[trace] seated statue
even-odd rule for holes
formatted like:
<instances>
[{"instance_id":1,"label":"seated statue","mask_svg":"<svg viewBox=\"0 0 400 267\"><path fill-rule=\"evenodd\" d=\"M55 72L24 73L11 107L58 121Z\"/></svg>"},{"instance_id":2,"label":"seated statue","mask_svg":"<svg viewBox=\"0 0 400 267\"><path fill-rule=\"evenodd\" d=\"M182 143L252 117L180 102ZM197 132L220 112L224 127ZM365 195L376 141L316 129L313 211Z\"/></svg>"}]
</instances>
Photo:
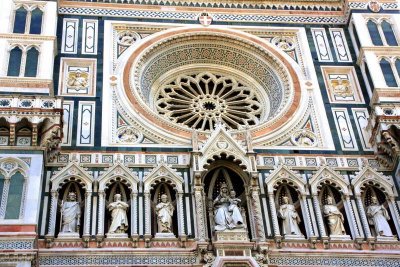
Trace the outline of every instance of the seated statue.
<instances>
[{"instance_id":1,"label":"seated statue","mask_svg":"<svg viewBox=\"0 0 400 267\"><path fill-rule=\"evenodd\" d=\"M330 195L327 198L327 203L323 208L323 213L325 218L326 218L329 229L330 235L346 235L346 233L343 222L344 222L344 218L342 213L339 210L336 205L333 204L333 199Z\"/></svg>"},{"instance_id":2,"label":"seated statue","mask_svg":"<svg viewBox=\"0 0 400 267\"><path fill-rule=\"evenodd\" d=\"M228 195L228 188L226 183L222 183L220 190L220 194L217 196L213 202L214 208L214 218L215 224L214 231L223 231L227 229L231 229L243 227L243 218L241 214L239 206L241 201L239 198L236 198L236 194L234 190L231 190L230 195Z\"/></svg>"}]
</instances>

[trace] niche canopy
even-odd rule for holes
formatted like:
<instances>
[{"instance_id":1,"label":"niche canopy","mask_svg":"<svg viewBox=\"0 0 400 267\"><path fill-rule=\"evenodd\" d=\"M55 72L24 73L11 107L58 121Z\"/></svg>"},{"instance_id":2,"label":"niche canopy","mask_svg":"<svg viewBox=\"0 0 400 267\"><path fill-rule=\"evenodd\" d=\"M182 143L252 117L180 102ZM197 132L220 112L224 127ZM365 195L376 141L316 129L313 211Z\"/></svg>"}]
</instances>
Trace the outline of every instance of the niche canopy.
<instances>
[{"instance_id":1,"label":"niche canopy","mask_svg":"<svg viewBox=\"0 0 400 267\"><path fill-rule=\"evenodd\" d=\"M164 31L144 40L132 51L124 70L124 89L134 108L146 118L150 119L153 125L158 125L166 130L175 129L189 133L193 129L204 131L212 130L219 120L232 130L254 129L270 131L286 122L299 106L300 90L297 76L287 59L272 46L257 37L241 32L232 30L200 27L202 28L181 28Z\"/></svg>"}]
</instances>

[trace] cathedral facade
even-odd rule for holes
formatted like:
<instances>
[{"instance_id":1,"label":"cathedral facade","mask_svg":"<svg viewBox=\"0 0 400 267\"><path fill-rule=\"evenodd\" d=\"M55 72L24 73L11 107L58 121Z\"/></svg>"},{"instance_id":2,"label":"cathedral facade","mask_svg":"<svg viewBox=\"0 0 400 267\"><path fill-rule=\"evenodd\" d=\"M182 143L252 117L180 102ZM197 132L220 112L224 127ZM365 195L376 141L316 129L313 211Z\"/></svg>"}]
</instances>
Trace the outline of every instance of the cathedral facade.
<instances>
[{"instance_id":1,"label":"cathedral facade","mask_svg":"<svg viewBox=\"0 0 400 267\"><path fill-rule=\"evenodd\" d=\"M57 1L2 0L0 14L0 266L252 266L400 266L400 3L395 0L303 0L299 1L217 0L61 0Z\"/></svg>"}]
</instances>

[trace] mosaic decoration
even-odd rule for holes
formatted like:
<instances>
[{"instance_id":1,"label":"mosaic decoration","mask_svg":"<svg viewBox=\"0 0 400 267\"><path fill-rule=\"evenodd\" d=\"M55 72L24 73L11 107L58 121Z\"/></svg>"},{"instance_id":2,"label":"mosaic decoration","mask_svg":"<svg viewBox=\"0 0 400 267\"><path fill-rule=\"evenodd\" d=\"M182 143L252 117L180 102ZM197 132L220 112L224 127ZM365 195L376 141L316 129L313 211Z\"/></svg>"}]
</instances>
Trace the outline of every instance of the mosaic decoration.
<instances>
[{"instance_id":1,"label":"mosaic decoration","mask_svg":"<svg viewBox=\"0 0 400 267\"><path fill-rule=\"evenodd\" d=\"M355 71L354 67L334 66L323 66L321 67L324 78L325 84L328 94L329 99L331 103L348 103L361 104L365 102L362 95L361 90Z\"/></svg>"},{"instance_id":2,"label":"mosaic decoration","mask_svg":"<svg viewBox=\"0 0 400 267\"><path fill-rule=\"evenodd\" d=\"M270 258L270 264L286 266L354 266L361 267L359 266L372 267L378 267L382 266L391 267L400 267L400 261L397 259L390 259L378 257L379 258L346 258L338 256L332 257L325 256L323 257L301 256L290 257L286 256L274 256Z\"/></svg>"},{"instance_id":3,"label":"mosaic decoration","mask_svg":"<svg viewBox=\"0 0 400 267\"><path fill-rule=\"evenodd\" d=\"M63 21L63 31L62 40L61 53L72 54L76 54L77 52L78 32L79 24L79 20L77 19L69 19L65 18Z\"/></svg>"},{"instance_id":4,"label":"mosaic decoration","mask_svg":"<svg viewBox=\"0 0 400 267\"><path fill-rule=\"evenodd\" d=\"M81 96L86 97L95 96L96 88L96 60L94 59L61 58L61 62L60 75L59 90L59 94L65 96Z\"/></svg>"},{"instance_id":5,"label":"mosaic decoration","mask_svg":"<svg viewBox=\"0 0 400 267\"><path fill-rule=\"evenodd\" d=\"M20 239L22 240L0 240L0 250L21 250L35 249L34 243L36 242L33 240L26 240Z\"/></svg>"}]
</instances>

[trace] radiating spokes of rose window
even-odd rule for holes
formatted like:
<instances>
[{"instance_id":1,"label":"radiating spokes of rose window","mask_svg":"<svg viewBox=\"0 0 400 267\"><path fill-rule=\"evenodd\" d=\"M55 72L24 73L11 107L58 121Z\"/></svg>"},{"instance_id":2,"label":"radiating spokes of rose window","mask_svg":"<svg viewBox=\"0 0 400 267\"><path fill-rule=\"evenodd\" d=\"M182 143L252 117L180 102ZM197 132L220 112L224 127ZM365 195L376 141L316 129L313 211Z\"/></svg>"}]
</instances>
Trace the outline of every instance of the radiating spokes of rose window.
<instances>
[{"instance_id":1,"label":"radiating spokes of rose window","mask_svg":"<svg viewBox=\"0 0 400 267\"><path fill-rule=\"evenodd\" d=\"M238 81L235 78L206 72L190 75L181 75L174 80L163 86L159 91L156 99L156 107L158 112L176 123L185 125L191 128L202 130L213 130L216 122L220 121L232 129L237 129L243 126L248 126L257 125L260 120L262 112L261 104L252 88Z\"/></svg>"}]
</instances>

